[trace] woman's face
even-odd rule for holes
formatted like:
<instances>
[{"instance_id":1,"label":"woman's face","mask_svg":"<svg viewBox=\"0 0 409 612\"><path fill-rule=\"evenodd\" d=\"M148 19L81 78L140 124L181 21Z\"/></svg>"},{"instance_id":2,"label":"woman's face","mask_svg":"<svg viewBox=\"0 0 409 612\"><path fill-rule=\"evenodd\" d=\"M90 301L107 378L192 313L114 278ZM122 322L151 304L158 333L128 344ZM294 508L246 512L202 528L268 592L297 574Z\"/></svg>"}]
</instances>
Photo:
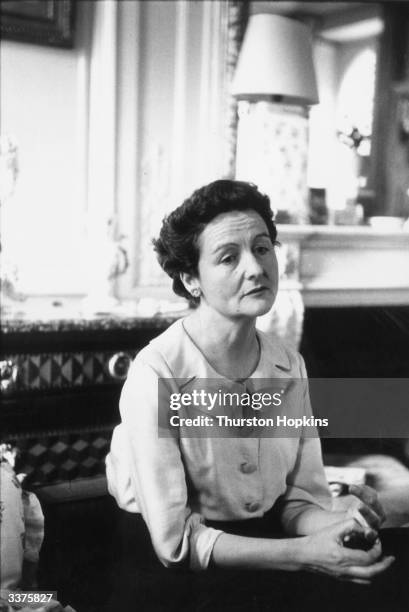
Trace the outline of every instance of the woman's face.
<instances>
[{"instance_id":1,"label":"woman's face","mask_svg":"<svg viewBox=\"0 0 409 612\"><path fill-rule=\"evenodd\" d=\"M254 318L269 311L274 302L278 287L278 269L275 251L265 223L258 213L252 210L223 213L214 218L205 228L198 238L199 258L197 279L202 295L201 299L221 314L230 317L247 317Z\"/></svg>"}]
</instances>

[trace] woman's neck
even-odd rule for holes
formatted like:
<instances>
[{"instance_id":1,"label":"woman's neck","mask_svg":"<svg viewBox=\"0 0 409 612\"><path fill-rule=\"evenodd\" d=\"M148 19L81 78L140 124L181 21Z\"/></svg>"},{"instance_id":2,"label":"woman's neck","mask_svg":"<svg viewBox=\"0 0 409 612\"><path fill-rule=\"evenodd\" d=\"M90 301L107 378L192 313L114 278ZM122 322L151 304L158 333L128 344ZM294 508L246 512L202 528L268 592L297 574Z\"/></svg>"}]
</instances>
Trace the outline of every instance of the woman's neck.
<instances>
[{"instance_id":1,"label":"woman's neck","mask_svg":"<svg viewBox=\"0 0 409 612\"><path fill-rule=\"evenodd\" d=\"M236 380L249 377L258 364L260 351L255 328L255 320L246 318L228 319L216 311L208 309L203 304L184 321L186 330L207 360L217 372L231 379Z\"/></svg>"}]
</instances>

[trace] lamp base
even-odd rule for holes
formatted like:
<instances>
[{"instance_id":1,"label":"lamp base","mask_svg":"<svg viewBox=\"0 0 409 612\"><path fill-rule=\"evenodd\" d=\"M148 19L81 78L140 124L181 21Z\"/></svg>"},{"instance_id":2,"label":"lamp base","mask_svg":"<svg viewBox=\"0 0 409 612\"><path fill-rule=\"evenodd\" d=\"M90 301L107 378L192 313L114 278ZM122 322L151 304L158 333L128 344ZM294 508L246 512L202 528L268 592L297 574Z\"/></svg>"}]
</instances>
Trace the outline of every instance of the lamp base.
<instances>
[{"instance_id":1,"label":"lamp base","mask_svg":"<svg viewBox=\"0 0 409 612\"><path fill-rule=\"evenodd\" d=\"M271 100L239 101L239 117L237 141L236 178L255 183L261 191L269 196L273 210L285 211L292 222L299 223L308 222L307 158L308 154L308 108L304 107L275 102Z\"/></svg>"}]
</instances>

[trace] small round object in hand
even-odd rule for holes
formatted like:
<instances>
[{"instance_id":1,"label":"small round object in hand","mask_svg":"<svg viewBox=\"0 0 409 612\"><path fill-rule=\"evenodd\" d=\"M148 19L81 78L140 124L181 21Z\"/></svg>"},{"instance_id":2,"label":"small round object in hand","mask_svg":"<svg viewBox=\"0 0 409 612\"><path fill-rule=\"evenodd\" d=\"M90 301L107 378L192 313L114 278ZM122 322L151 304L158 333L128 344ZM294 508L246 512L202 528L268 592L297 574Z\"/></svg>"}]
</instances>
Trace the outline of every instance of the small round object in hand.
<instances>
[{"instance_id":1,"label":"small round object in hand","mask_svg":"<svg viewBox=\"0 0 409 612\"><path fill-rule=\"evenodd\" d=\"M365 551L369 551L373 546L377 538L376 533L372 533L365 534L361 532L352 532L346 535L343 539L343 546L352 549L357 549Z\"/></svg>"}]
</instances>

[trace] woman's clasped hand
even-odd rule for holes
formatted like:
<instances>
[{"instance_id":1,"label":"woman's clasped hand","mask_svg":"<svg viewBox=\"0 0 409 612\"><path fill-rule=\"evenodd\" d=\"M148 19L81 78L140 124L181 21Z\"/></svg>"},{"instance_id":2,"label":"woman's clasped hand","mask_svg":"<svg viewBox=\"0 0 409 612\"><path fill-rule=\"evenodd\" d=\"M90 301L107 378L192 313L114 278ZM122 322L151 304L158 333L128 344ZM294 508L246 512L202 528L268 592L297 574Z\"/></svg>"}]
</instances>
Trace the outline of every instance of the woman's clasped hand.
<instances>
[{"instance_id":1,"label":"woman's clasped hand","mask_svg":"<svg viewBox=\"0 0 409 612\"><path fill-rule=\"evenodd\" d=\"M385 519L385 515L381 504L378 499L376 491L372 488L366 485L351 485L349 488L349 494L343 501L350 505L347 510L347 516L354 518L365 528L379 530Z\"/></svg>"},{"instance_id":2,"label":"woman's clasped hand","mask_svg":"<svg viewBox=\"0 0 409 612\"><path fill-rule=\"evenodd\" d=\"M314 534L300 539L300 555L302 568L314 572L320 572L342 580L347 580L357 583L368 584L379 574L391 566L394 560L393 556L383 556L381 543L375 531L365 530L359 527L354 519L348 519L321 530ZM358 534L369 541L371 545L368 551L358 548L351 548L347 546L345 540L352 534Z\"/></svg>"},{"instance_id":3,"label":"woman's clasped hand","mask_svg":"<svg viewBox=\"0 0 409 612\"><path fill-rule=\"evenodd\" d=\"M374 489L366 485L350 485L348 495L334 500L333 505L334 509L333 517L337 516L342 520L303 538L297 539L300 546L299 555L302 569L314 572L320 572L342 580L348 580L362 584L368 584L379 574L391 566L395 559L391 556L383 556L381 543L378 535L378 531L385 519L383 508ZM347 508L343 513L340 508Z\"/></svg>"}]
</instances>

